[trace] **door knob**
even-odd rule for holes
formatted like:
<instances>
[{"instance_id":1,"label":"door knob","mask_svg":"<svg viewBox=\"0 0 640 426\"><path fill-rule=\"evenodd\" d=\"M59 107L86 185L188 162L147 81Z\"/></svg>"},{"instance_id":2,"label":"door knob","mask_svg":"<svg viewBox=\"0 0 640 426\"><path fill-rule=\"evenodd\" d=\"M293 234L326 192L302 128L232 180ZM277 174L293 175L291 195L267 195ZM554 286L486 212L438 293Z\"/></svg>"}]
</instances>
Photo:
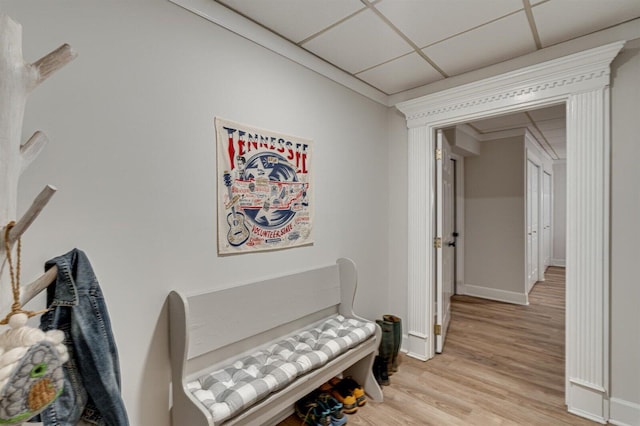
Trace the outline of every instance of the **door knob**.
<instances>
[{"instance_id":1,"label":"door knob","mask_svg":"<svg viewBox=\"0 0 640 426\"><path fill-rule=\"evenodd\" d=\"M455 247L456 245L455 241L451 241L450 243L449 241L447 245L450 247Z\"/></svg>"}]
</instances>

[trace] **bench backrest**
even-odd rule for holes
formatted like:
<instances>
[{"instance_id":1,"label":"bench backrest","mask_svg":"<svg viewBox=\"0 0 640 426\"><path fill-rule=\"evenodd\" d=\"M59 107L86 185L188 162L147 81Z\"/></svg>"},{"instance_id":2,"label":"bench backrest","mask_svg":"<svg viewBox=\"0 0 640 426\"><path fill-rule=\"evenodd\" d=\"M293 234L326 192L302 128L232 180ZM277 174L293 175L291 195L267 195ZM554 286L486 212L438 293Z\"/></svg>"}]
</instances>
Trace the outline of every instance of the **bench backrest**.
<instances>
[{"instance_id":1,"label":"bench backrest","mask_svg":"<svg viewBox=\"0 0 640 426\"><path fill-rule=\"evenodd\" d=\"M313 314L329 310L349 314L352 310L352 304L356 285L355 266L349 259L340 259L337 264L225 289L188 296L173 290L169 296L170 338L171 361L174 379L183 378L229 354L237 354L243 347L238 343L305 317L313 318ZM221 354L199 362L198 357L217 352ZM350 282L345 286L345 275ZM227 348L235 343L238 348ZM246 350L253 344L247 343Z\"/></svg>"}]
</instances>

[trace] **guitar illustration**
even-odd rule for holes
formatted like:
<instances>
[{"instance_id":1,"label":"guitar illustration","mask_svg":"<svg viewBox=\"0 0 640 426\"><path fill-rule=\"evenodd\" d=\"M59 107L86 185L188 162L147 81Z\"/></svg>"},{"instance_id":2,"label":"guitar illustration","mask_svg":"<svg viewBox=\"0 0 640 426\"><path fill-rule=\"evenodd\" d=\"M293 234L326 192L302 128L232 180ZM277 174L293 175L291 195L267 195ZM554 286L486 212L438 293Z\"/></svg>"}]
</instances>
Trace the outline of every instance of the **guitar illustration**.
<instances>
[{"instance_id":1,"label":"guitar illustration","mask_svg":"<svg viewBox=\"0 0 640 426\"><path fill-rule=\"evenodd\" d=\"M245 223L245 218L244 214L235 211L235 204L231 187L232 184L230 172L225 171L223 176L224 178L224 183L228 190L229 198L231 206L231 212L227 216L227 221L230 228L227 234L227 241L233 246L239 246L245 243L248 239L250 235L250 231L248 227Z\"/></svg>"}]
</instances>

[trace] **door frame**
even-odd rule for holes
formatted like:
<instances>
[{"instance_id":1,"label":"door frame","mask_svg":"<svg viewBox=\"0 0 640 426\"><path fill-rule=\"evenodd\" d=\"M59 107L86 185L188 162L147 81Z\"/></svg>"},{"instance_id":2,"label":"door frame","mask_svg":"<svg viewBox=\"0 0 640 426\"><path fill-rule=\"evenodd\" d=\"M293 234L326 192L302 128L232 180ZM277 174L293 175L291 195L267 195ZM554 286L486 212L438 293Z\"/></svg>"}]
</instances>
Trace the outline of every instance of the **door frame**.
<instances>
[{"instance_id":1,"label":"door frame","mask_svg":"<svg viewBox=\"0 0 640 426\"><path fill-rule=\"evenodd\" d=\"M408 131L408 245L407 262L408 266L407 347L408 355L423 360L434 357L434 231L435 129L500 115L565 103L567 110L567 216L572 218L567 227L566 341L565 396L569 412L600 422L606 422L609 417L609 314L610 126L610 64L625 44L624 40L432 94L395 105L406 116Z\"/></svg>"}]
</instances>

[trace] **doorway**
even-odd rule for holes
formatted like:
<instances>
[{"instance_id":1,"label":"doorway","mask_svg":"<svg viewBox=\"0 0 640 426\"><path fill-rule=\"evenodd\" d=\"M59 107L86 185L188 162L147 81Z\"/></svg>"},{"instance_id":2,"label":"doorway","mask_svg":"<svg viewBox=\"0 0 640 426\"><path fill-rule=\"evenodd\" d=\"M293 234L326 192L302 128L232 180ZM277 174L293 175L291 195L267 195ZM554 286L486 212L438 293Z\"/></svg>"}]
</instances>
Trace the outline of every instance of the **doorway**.
<instances>
[{"instance_id":1,"label":"doorway","mask_svg":"<svg viewBox=\"0 0 640 426\"><path fill-rule=\"evenodd\" d=\"M609 218L607 213L592 214L592 212L609 212L609 131L603 131L609 127L609 65L625 43L618 42L487 79L450 89L398 104L397 108L406 115L408 128L408 204L409 217L408 254L408 281L407 349L410 356L425 360L434 356L434 262L429 252L436 234L432 219L434 210L435 129L486 117L567 102L567 216L573 218L567 229L567 316L566 401L570 412L602 422L608 421L609 329Z\"/></svg>"},{"instance_id":2,"label":"doorway","mask_svg":"<svg viewBox=\"0 0 640 426\"><path fill-rule=\"evenodd\" d=\"M472 296L514 304L528 305L530 292L534 284L544 280L543 249L541 245L543 206L547 204L542 198L543 174L552 174L554 161L566 161L565 103L550 107L515 113L466 123L437 132L438 147L445 148L436 157L436 197L437 236L442 237L442 247L435 250L436 260L436 324L440 326L440 333L436 333L436 353L442 352L449 325L451 301L447 298L453 294ZM468 170L458 169L455 154L460 155L460 161Z\"/></svg>"}]
</instances>

